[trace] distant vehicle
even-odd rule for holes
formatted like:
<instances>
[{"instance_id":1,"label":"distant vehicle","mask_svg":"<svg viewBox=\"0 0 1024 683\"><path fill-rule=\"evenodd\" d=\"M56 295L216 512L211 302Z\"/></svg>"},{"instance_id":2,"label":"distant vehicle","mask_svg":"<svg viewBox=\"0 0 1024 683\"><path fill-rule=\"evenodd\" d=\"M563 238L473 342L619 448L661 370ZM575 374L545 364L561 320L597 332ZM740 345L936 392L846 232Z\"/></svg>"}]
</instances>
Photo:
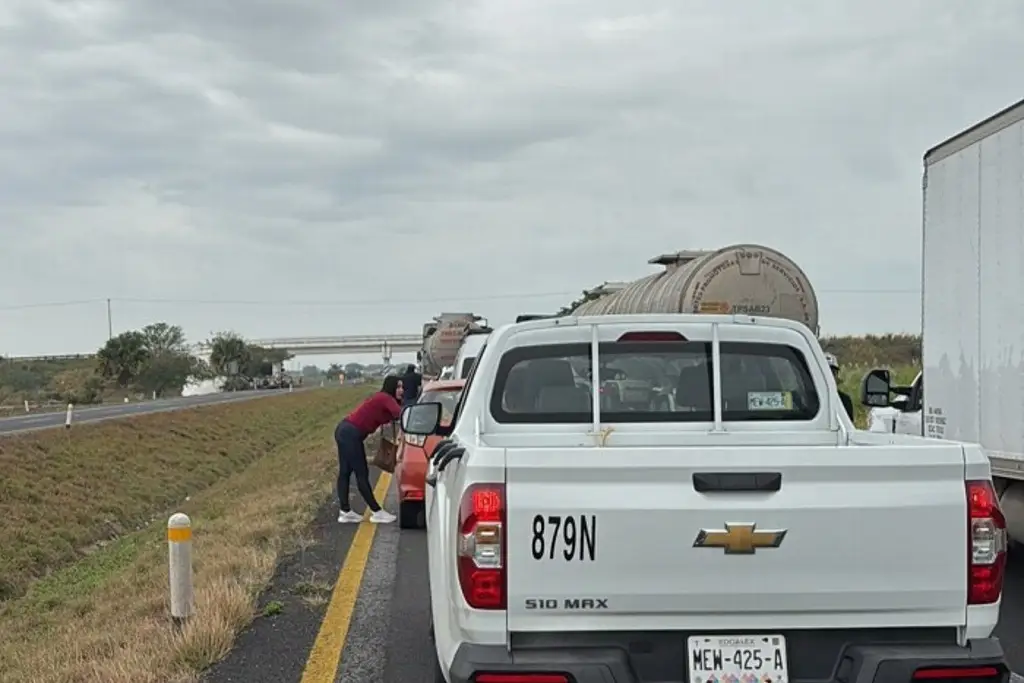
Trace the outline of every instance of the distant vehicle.
<instances>
[{"instance_id":1,"label":"distant vehicle","mask_svg":"<svg viewBox=\"0 0 1024 683\"><path fill-rule=\"evenodd\" d=\"M429 458L441 438L437 436L404 435L397 454L397 464L394 476L398 484L400 507L399 523L402 528L422 528L425 524L424 502L425 498L425 480ZM443 423L450 422L465 383L463 380L441 380L425 383L418 402L438 402L442 404Z\"/></svg>"},{"instance_id":2,"label":"distant vehicle","mask_svg":"<svg viewBox=\"0 0 1024 683\"><path fill-rule=\"evenodd\" d=\"M477 358L483 349L490 333L490 328L470 331L464 338L454 361L454 377L464 380L468 377Z\"/></svg>"},{"instance_id":3,"label":"distant vehicle","mask_svg":"<svg viewBox=\"0 0 1024 683\"><path fill-rule=\"evenodd\" d=\"M423 328L423 341L421 349L417 353L417 359L421 366L424 376L437 377L445 366L453 365L456 356L463 340L470 331L488 329L486 320L480 316L470 313L443 313L432 321L425 324Z\"/></svg>"},{"instance_id":4,"label":"distant vehicle","mask_svg":"<svg viewBox=\"0 0 1024 683\"><path fill-rule=\"evenodd\" d=\"M559 318L503 326L492 333L447 427L440 402L421 402L405 408L400 419L405 433L443 438L433 452L425 496L430 601L436 657L434 682L541 681L548 683L667 681L783 682L798 681L1007 683L1009 672L999 640L990 635L997 623L1006 561L1005 528L985 456L978 445L856 430L846 414L817 336L804 322L780 318L680 313ZM605 378L619 372L631 382L629 397L606 391Z\"/></svg>"},{"instance_id":5,"label":"distant vehicle","mask_svg":"<svg viewBox=\"0 0 1024 683\"><path fill-rule=\"evenodd\" d=\"M273 390L292 387L292 377L285 375L278 375L276 376L253 378L253 388L260 390Z\"/></svg>"}]
</instances>

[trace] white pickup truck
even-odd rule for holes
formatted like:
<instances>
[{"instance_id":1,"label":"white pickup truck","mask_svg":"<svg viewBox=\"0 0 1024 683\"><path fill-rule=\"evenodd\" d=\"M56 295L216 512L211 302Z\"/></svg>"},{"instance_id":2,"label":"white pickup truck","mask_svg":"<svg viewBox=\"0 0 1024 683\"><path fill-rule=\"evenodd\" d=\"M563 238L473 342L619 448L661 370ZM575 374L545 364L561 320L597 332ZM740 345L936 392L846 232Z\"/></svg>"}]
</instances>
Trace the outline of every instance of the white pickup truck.
<instances>
[{"instance_id":1,"label":"white pickup truck","mask_svg":"<svg viewBox=\"0 0 1024 683\"><path fill-rule=\"evenodd\" d=\"M440 427L440 404L422 403L406 408L401 417L406 434L443 434L427 478L427 529L433 634L437 655L435 680L450 683L741 683L938 681L1004 682L1009 676L1000 644L991 634L997 621L1006 556L1004 522L993 490L988 461L976 445L854 430L844 412L823 353L811 331L799 323L767 318L711 315L634 315L544 319L506 326L492 332L472 371L451 427Z\"/></svg>"}]
</instances>

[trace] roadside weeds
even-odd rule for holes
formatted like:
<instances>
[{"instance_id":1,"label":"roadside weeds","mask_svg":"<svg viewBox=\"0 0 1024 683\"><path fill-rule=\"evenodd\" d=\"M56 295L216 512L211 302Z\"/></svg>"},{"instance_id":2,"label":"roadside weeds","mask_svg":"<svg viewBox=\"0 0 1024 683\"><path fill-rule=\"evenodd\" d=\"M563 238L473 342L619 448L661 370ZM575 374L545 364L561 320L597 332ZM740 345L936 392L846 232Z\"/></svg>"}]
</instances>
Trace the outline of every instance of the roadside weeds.
<instances>
[{"instance_id":1,"label":"roadside weeds","mask_svg":"<svg viewBox=\"0 0 1024 683\"><path fill-rule=\"evenodd\" d=\"M256 617L255 602L274 574L279 558L302 545L310 521L331 493L336 464L330 432L339 415L364 393L332 391L321 396L331 407L306 421L301 432L238 472L193 495L180 509L193 517L196 616L177 634L168 617L166 549L163 518L138 532L123 537L35 583L24 597L0 605L0 681L35 683L195 683L200 672L229 653L236 634ZM330 592L322 577L311 576L294 590L312 604Z\"/></svg>"}]
</instances>

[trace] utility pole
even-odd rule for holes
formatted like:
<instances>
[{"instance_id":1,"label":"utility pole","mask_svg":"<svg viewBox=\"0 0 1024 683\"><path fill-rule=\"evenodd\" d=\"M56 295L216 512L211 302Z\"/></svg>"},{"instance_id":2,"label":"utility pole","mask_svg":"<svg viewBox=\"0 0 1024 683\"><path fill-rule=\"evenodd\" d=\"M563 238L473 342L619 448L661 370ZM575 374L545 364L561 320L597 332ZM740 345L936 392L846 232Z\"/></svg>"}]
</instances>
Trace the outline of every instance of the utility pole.
<instances>
[{"instance_id":1,"label":"utility pole","mask_svg":"<svg viewBox=\"0 0 1024 683\"><path fill-rule=\"evenodd\" d=\"M113 339L112 326L112 322L111 299L109 298L106 299L107 310L108 332L108 340Z\"/></svg>"}]
</instances>

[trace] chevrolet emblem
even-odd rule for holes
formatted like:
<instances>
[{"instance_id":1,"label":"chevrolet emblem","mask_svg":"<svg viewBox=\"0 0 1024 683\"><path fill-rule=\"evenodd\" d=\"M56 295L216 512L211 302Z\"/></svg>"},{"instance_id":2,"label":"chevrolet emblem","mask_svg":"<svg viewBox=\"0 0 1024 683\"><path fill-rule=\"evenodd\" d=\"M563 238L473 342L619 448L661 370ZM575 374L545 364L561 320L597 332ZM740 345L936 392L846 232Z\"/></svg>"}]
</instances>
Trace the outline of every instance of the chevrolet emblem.
<instances>
[{"instance_id":1,"label":"chevrolet emblem","mask_svg":"<svg viewBox=\"0 0 1024 683\"><path fill-rule=\"evenodd\" d=\"M754 554L758 548L779 548L788 530L756 530L756 523L725 523L725 529L701 529L693 543L693 547L723 548L726 554Z\"/></svg>"}]
</instances>

